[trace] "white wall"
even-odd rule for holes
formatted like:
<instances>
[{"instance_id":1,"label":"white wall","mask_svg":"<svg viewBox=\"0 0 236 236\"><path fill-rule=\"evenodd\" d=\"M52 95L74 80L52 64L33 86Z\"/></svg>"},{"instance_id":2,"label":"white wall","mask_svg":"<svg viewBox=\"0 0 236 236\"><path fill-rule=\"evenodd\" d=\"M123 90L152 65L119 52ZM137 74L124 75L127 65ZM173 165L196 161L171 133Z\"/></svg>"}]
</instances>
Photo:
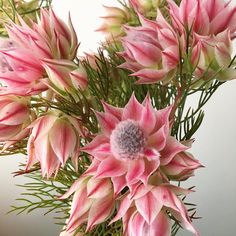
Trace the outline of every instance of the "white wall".
<instances>
[{"instance_id":1,"label":"white wall","mask_svg":"<svg viewBox=\"0 0 236 236\"><path fill-rule=\"evenodd\" d=\"M227 83L219 89L205 108L206 115L203 124L195 136L196 141L193 146L192 151L197 158L207 167L198 171L195 177L187 182L186 186L196 185L196 192L189 198L198 205L198 214L204 218L196 221L195 224L203 236L231 236L236 235L235 217L236 207L236 184L235 186L236 173L235 169L236 165L236 88L236 81L232 81ZM22 183L26 180L22 177L13 178L11 173L17 170L18 163L25 160L21 157L16 156L12 157L0 157L0 185L1 189L0 198L0 236L58 236L61 227L54 226L52 216L44 217L42 211L37 211L32 214L16 216L12 215L5 216L5 212L9 211L9 205L13 204L15 198L19 197L20 189L14 185ZM92 31L99 26L100 21L97 17L102 15L102 4L107 4L112 5L117 2L114 0L88 0L84 1L78 0L54 0L55 9L65 20L69 9L72 15L72 19L78 33L78 37L81 42L80 52L85 51L89 49L96 50L97 46L96 42L99 42L102 36L98 33ZM181 232L181 236L186 236L192 234Z\"/></svg>"}]
</instances>

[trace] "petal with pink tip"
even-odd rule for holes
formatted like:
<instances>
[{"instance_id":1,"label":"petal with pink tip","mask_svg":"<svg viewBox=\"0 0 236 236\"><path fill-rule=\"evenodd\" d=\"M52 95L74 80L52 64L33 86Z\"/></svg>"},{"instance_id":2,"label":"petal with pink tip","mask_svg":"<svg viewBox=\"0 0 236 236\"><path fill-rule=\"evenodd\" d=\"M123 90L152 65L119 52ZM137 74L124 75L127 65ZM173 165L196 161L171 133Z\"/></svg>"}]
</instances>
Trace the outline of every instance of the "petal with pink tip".
<instances>
[{"instance_id":1,"label":"petal with pink tip","mask_svg":"<svg viewBox=\"0 0 236 236\"><path fill-rule=\"evenodd\" d=\"M145 134L149 135L153 130L156 124L156 119L155 112L152 106L150 97L149 94L146 98L146 103L142 111L141 119L139 123L141 128L144 132Z\"/></svg>"},{"instance_id":2,"label":"petal with pink tip","mask_svg":"<svg viewBox=\"0 0 236 236\"><path fill-rule=\"evenodd\" d=\"M128 185L130 185L138 181L140 176L142 175L145 169L145 164L143 159L141 158L137 160L131 160L127 163L128 167L127 174L126 173L126 178Z\"/></svg>"},{"instance_id":3,"label":"petal with pink tip","mask_svg":"<svg viewBox=\"0 0 236 236\"><path fill-rule=\"evenodd\" d=\"M133 120L138 121L140 120L143 108L143 107L138 101L133 93L129 101L126 105L123 110L122 120L132 119Z\"/></svg>"},{"instance_id":4,"label":"petal with pink tip","mask_svg":"<svg viewBox=\"0 0 236 236\"><path fill-rule=\"evenodd\" d=\"M99 135L95 137L91 142L81 149L83 151L94 156L96 158L100 160L102 160L110 154L110 147L109 140L106 136L102 135Z\"/></svg>"},{"instance_id":5,"label":"petal with pink tip","mask_svg":"<svg viewBox=\"0 0 236 236\"><path fill-rule=\"evenodd\" d=\"M126 188L126 180L125 175L121 175L123 176L112 177L111 180L113 184L114 191L114 195L117 196L124 188L125 186Z\"/></svg>"},{"instance_id":6,"label":"petal with pink tip","mask_svg":"<svg viewBox=\"0 0 236 236\"><path fill-rule=\"evenodd\" d=\"M0 110L0 122L1 124L10 125L18 125L24 123L29 116L29 113L27 108L28 107L23 104L18 103L16 102L12 102L5 106Z\"/></svg>"},{"instance_id":7,"label":"petal with pink tip","mask_svg":"<svg viewBox=\"0 0 236 236\"><path fill-rule=\"evenodd\" d=\"M147 232L144 231L145 219L137 212L138 213L134 213L131 218L129 222L129 235L132 236L139 236L148 235L148 236L150 235L145 233Z\"/></svg>"},{"instance_id":8,"label":"petal with pink tip","mask_svg":"<svg viewBox=\"0 0 236 236\"><path fill-rule=\"evenodd\" d=\"M54 123L49 133L49 140L53 150L55 152L59 159L63 166L66 162L75 149L77 138L73 128L72 127L66 120L61 119L57 119Z\"/></svg>"},{"instance_id":9,"label":"petal with pink tip","mask_svg":"<svg viewBox=\"0 0 236 236\"><path fill-rule=\"evenodd\" d=\"M115 128L116 124L120 122L119 121L116 117L109 113L96 112L96 116L103 132L105 135L109 136L114 128Z\"/></svg>"},{"instance_id":10,"label":"petal with pink tip","mask_svg":"<svg viewBox=\"0 0 236 236\"><path fill-rule=\"evenodd\" d=\"M112 193L112 187L111 182L107 179L97 179L93 177L88 181L87 186L87 196L90 198L102 198Z\"/></svg>"},{"instance_id":11,"label":"petal with pink tip","mask_svg":"<svg viewBox=\"0 0 236 236\"><path fill-rule=\"evenodd\" d=\"M57 156L51 147L51 146L47 137L42 137L44 138L37 139L37 141L35 141L35 152L36 156L40 163L42 174L44 176L46 176L46 174L48 178L60 167L60 163L57 157Z\"/></svg>"},{"instance_id":12,"label":"petal with pink tip","mask_svg":"<svg viewBox=\"0 0 236 236\"><path fill-rule=\"evenodd\" d=\"M167 140L165 148L160 152L161 156L160 161L161 159L161 165L166 165L173 159L175 155L183 151L185 151L189 148L179 142L173 137L169 136Z\"/></svg>"},{"instance_id":13,"label":"petal with pink tip","mask_svg":"<svg viewBox=\"0 0 236 236\"><path fill-rule=\"evenodd\" d=\"M161 58L161 50L152 44L144 42L137 42L125 41L126 45L132 53L133 56L136 61L141 65L149 67L154 66L158 64Z\"/></svg>"},{"instance_id":14,"label":"petal with pink tip","mask_svg":"<svg viewBox=\"0 0 236 236\"><path fill-rule=\"evenodd\" d=\"M168 71L169 70L174 69L178 64L180 60L179 55L179 50L178 46L171 46L169 47L164 50L163 49L162 56L162 60L163 68Z\"/></svg>"},{"instance_id":15,"label":"petal with pink tip","mask_svg":"<svg viewBox=\"0 0 236 236\"><path fill-rule=\"evenodd\" d=\"M111 194L107 196L107 197L95 200L92 205L89 212L87 227L86 231L90 230L91 228L97 224L101 223L107 219L111 214L114 208L114 202L112 194Z\"/></svg>"},{"instance_id":16,"label":"petal with pink tip","mask_svg":"<svg viewBox=\"0 0 236 236\"><path fill-rule=\"evenodd\" d=\"M116 215L112 220L110 223L111 224L125 216L126 213L130 207L132 202L128 196L126 196L122 199L124 200L121 200L118 211Z\"/></svg>"},{"instance_id":17,"label":"petal with pink tip","mask_svg":"<svg viewBox=\"0 0 236 236\"><path fill-rule=\"evenodd\" d=\"M163 69L158 70L156 69L142 69L130 75L131 76L136 76L140 78L136 83L139 84L149 84L157 82L163 80L167 73L168 72Z\"/></svg>"},{"instance_id":18,"label":"petal with pink tip","mask_svg":"<svg viewBox=\"0 0 236 236\"><path fill-rule=\"evenodd\" d=\"M169 117L173 106L169 106L165 108L157 111L156 114L156 120L157 120L156 124L155 131L159 130L163 125L169 125Z\"/></svg>"},{"instance_id":19,"label":"petal with pink tip","mask_svg":"<svg viewBox=\"0 0 236 236\"><path fill-rule=\"evenodd\" d=\"M118 160L111 156L110 156L101 162L101 163L98 168L96 177L102 178L109 177L114 177L124 175L127 171L127 167L125 162L121 161Z\"/></svg>"},{"instance_id":20,"label":"petal with pink tip","mask_svg":"<svg viewBox=\"0 0 236 236\"><path fill-rule=\"evenodd\" d=\"M147 194L140 198L135 200L135 204L139 212L144 218L147 223L150 224L154 221L156 217L159 213L163 206L162 203L157 200L154 196L152 192L148 192Z\"/></svg>"},{"instance_id":21,"label":"petal with pink tip","mask_svg":"<svg viewBox=\"0 0 236 236\"><path fill-rule=\"evenodd\" d=\"M104 102L102 102L105 113L109 113L116 117L118 120L121 120L122 112L122 108L115 107Z\"/></svg>"},{"instance_id":22,"label":"petal with pink tip","mask_svg":"<svg viewBox=\"0 0 236 236\"><path fill-rule=\"evenodd\" d=\"M160 129L150 136L149 135L148 142L148 147L154 148L159 151L160 151L165 147L167 138L169 131L169 125L168 123L164 125L160 128Z\"/></svg>"},{"instance_id":23,"label":"petal with pink tip","mask_svg":"<svg viewBox=\"0 0 236 236\"><path fill-rule=\"evenodd\" d=\"M67 231L71 232L72 231L76 229L79 225L78 221L80 221L84 214L89 211L93 202L93 199L88 198L87 195L86 186L84 185L76 191L73 197L71 208L71 213L67 226Z\"/></svg>"},{"instance_id":24,"label":"petal with pink tip","mask_svg":"<svg viewBox=\"0 0 236 236\"><path fill-rule=\"evenodd\" d=\"M151 161L145 160L145 170L141 176L139 177L142 182L146 185L147 185L149 177L159 168L160 164L160 160L158 158L157 160L153 160Z\"/></svg>"},{"instance_id":25,"label":"petal with pink tip","mask_svg":"<svg viewBox=\"0 0 236 236\"><path fill-rule=\"evenodd\" d=\"M158 215L155 219L151 225L145 224L144 229L144 231L147 235L152 236L167 236L171 235L171 224L170 219L168 215L162 211L160 211Z\"/></svg>"},{"instance_id":26,"label":"petal with pink tip","mask_svg":"<svg viewBox=\"0 0 236 236\"><path fill-rule=\"evenodd\" d=\"M75 181L70 188L65 194L58 198L61 199L65 199L72 195L75 192L83 187L83 183L90 177L81 177Z\"/></svg>"},{"instance_id":27,"label":"petal with pink tip","mask_svg":"<svg viewBox=\"0 0 236 236\"><path fill-rule=\"evenodd\" d=\"M210 23L210 33L215 35L223 31L228 28L235 27L233 22L235 22L236 18L236 7L235 7L231 9L232 10L226 9L230 7L229 6L222 10L217 15Z\"/></svg>"}]
</instances>

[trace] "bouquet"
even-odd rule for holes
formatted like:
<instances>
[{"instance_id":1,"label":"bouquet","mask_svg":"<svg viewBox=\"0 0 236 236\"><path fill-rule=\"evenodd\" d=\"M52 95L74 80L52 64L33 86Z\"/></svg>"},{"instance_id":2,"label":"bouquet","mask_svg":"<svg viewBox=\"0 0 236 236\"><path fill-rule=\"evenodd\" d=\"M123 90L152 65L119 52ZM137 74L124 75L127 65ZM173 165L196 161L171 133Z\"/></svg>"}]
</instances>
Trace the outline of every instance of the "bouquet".
<instances>
[{"instance_id":1,"label":"bouquet","mask_svg":"<svg viewBox=\"0 0 236 236\"><path fill-rule=\"evenodd\" d=\"M102 17L103 23L98 30L106 34L106 40L99 45L97 52L87 53L82 57L78 56L79 42L70 17L64 22L54 13L52 1L29 1L2 1L5 17L1 30L2 34L0 56L0 139L1 155L24 154L26 158L14 175L24 175L31 180L22 187L28 192L20 198L21 204L13 207L11 212L30 212L39 208L45 208L46 213L55 212L57 221L63 226L60 236L100 235L129 236L175 236L184 228L196 236L202 235L194 226L194 220L198 218L195 204L188 201L186 196L195 191L194 187L184 188L182 183L192 177L197 169L204 166L191 152L191 148L194 144L194 135L201 126L204 116L203 108L218 88L228 81L236 78L235 61L233 54L232 43L236 35L236 9L229 1L217 0L130 0L120 1L120 7L105 6L107 14ZM188 100L193 97L196 101L196 106L188 107Z\"/></svg>"}]
</instances>

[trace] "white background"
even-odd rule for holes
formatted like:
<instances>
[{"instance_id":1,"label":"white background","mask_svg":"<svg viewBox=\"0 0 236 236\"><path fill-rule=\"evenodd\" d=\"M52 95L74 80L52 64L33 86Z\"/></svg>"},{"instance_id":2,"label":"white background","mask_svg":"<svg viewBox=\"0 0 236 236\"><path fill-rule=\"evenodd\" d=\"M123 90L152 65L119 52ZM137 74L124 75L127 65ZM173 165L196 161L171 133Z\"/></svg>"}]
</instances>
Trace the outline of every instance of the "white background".
<instances>
[{"instance_id":1,"label":"white background","mask_svg":"<svg viewBox=\"0 0 236 236\"><path fill-rule=\"evenodd\" d=\"M235 182L236 176L236 87L236 81L232 81L222 86L211 99L205 107L205 118L203 124L195 136L196 140L191 151L206 167L198 171L195 177L187 182L186 186L196 185L196 192L190 197L190 201L197 203L198 207L198 214L204 218L194 223L203 236L232 236L236 235L235 213L236 211L236 186ZM28 215L22 215L18 216L5 214L9 209L9 205L13 204L15 198L19 197L20 189L14 184L24 183L25 178L21 177L13 178L11 173L17 170L19 161L24 162L24 158L17 156L11 157L0 157L0 236L55 236L59 235L60 227L53 224L53 215L43 216L43 212L39 210ZM55 10L65 20L69 10L71 13L73 22L77 31L79 40L81 42L80 53L89 49L96 50L98 42L102 39L102 34L93 31L100 25L99 16L103 15L103 11L102 4L107 5L112 5L117 4L115 0L88 0L84 1L80 0L54 0ZM184 236L191 235L189 232L182 232L178 235Z\"/></svg>"}]
</instances>

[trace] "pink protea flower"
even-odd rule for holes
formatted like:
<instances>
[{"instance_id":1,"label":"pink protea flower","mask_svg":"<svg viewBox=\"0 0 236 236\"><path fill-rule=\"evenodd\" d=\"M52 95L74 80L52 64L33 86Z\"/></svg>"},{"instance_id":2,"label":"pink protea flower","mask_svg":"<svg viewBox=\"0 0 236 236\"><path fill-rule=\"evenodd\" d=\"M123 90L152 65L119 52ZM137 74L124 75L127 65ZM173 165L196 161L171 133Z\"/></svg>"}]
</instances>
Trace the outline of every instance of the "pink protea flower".
<instances>
[{"instance_id":1,"label":"pink protea flower","mask_svg":"<svg viewBox=\"0 0 236 236\"><path fill-rule=\"evenodd\" d=\"M149 96L145 99L144 104L140 104L136 99L133 94L125 108L116 108L105 103L103 104L105 112L96 112L97 118L101 127L102 133L97 135L92 142L82 149L94 157L93 164L96 171L96 178L104 178L111 177L114 187L115 194L118 194L127 184L130 188L134 183L141 181L145 184L147 184L149 177L158 169L160 165L166 165L172 160L177 153L187 150L188 148L169 135L170 130L169 117L171 107L156 111L152 106Z\"/></svg>"},{"instance_id":2,"label":"pink protea flower","mask_svg":"<svg viewBox=\"0 0 236 236\"><path fill-rule=\"evenodd\" d=\"M234 67L229 67L233 58L233 51L232 42L230 38L230 31L226 30L213 37L195 35L195 39L201 47L198 63L194 72L197 79L196 80L200 82L205 81L210 79L208 78L216 79L222 81L231 80L236 78L236 73ZM200 77L203 81L199 81Z\"/></svg>"},{"instance_id":3,"label":"pink protea flower","mask_svg":"<svg viewBox=\"0 0 236 236\"><path fill-rule=\"evenodd\" d=\"M26 98L19 97L15 96L0 96L0 142L4 142L5 144L5 149L7 145L8 147L9 146L18 140L19 140L21 136L23 138L26 134L25 128L28 126L31 121L30 116L31 116L31 112L29 108L29 100Z\"/></svg>"},{"instance_id":4,"label":"pink protea flower","mask_svg":"<svg viewBox=\"0 0 236 236\"><path fill-rule=\"evenodd\" d=\"M68 219L67 225L66 232L71 233L77 229L81 224L87 223L87 231L91 230L94 226L103 222L109 217L110 217L113 212L115 205L113 190L111 181L108 179L101 179L99 180L93 177L88 175L84 175L77 180L71 187L60 199L64 199L69 197L70 195L74 193L69 220Z\"/></svg>"},{"instance_id":5,"label":"pink protea flower","mask_svg":"<svg viewBox=\"0 0 236 236\"><path fill-rule=\"evenodd\" d=\"M80 126L78 120L74 118L58 112L54 111L49 112L36 120L28 127L32 129L28 142L28 160L26 168L27 171L34 163L40 162L41 170L43 176L51 177L53 174L59 170L60 166L64 166L70 156L76 168L77 166L77 162L80 149L80 140L79 136Z\"/></svg>"},{"instance_id":6,"label":"pink protea flower","mask_svg":"<svg viewBox=\"0 0 236 236\"><path fill-rule=\"evenodd\" d=\"M184 204L181 200L177 195L186 195L192 191L187 190L168 184L162 184L158 186L149 185L145 186L142 184L137 187L133 193L126 194L121 201L119 207L117 214L111 223L112 223L122 218L124 227L124 236L141 236L145 235L154 236L171 236L171 222L169 217L167 211L181 224L181 226L190 231L197 236L199 235L195 229L192 224L186 208Z\"/></svg>"},{"instance_id":7,"label":"pink protea flower","mask_svg":"<svg viewBox=\"0 0 236 236\"><path fill-rule=\"evenodd\" d=\"M46 85L42 83L41 79L45 76L45 71L43 67L42 59L65 59L72 60L75 58L78 46L77 37L69 17L69 27L60 19L56 16L52 9L47 10L41 9L39 18L37 23L33 22L29 25L19 16L20 25L12 23L6 27L10 38L14 43L14 48L7 50L3 50L1 51L7 61L10 65L13 71L11 72L0 75L0 81L4 83L5 87L1 88L1 94L10 94L14 92L14 89L17 95L31 95L38 94L47 89Z\"/></svg>"},{"instance_id":8,"label":"pink protea flower","mask_svg":"<svg viewBox=\"0 0 236 236\"><path fill-rule=\"evenodd\" d=\"M173 25L182 33L187 27L188 32L191 28L195 33L202 35L215 35L229 29L232 38L234 38L236 29L235 23L236 17L236 7L231 7L230 2L232 1L216 0L182 0L179 7L173 0L168 0L170 10L169 10L172 20Z\"/></svg>"},{"instance_id":9,"label":"pink protea flower","mask_svg":"<svg viewBox=\"0 0 236 236\"><path fill-rule=\"evenodd\" d=\"M123 38L122 43L123 41L124 52L120 53L126 61L120 67L128 69L135 73L130 76L136 76L140 78L137 83L143 84L154 83L160 81L168 82L174 76L180 60L183 55L180 54L180 52L185 53L185 42L184 35L179 36L171 26L165 19L160 11L158 9L157 14L157 21L151 21L147 19L143 16L139 14L139 16L142 26L138 27L126 27L126 37Z\"/></svg>"},{"instance_id":10,"label":"pink protea flower","mask_svg":"<svg viewBox=\"0 0 236 236\"><path fill-rule=\"evenodd\" d=\"M130 15L127 9L128 8L124 8L114 7L104 6L104 7L106 11L106 15L102 17L103 21L102 25L96 30L102 32L107 36L107 39L113 39L121 36L125 34L124 33L123 25L129 21Z\"/></svg>"},{"instance_id":11,"label":"pink protea flower","mask_svg":"<svg viewBox=\"0 0 236 236\"><path fill-rule=\"evenodd\" d=\"M193 157L190 153L186 152L180 152L166 165L161 168L161 169L163 172L170 180L183 181L194 175L194 171L200 167L203 167L200 162Z\"/></svg>"}]
</instances>

